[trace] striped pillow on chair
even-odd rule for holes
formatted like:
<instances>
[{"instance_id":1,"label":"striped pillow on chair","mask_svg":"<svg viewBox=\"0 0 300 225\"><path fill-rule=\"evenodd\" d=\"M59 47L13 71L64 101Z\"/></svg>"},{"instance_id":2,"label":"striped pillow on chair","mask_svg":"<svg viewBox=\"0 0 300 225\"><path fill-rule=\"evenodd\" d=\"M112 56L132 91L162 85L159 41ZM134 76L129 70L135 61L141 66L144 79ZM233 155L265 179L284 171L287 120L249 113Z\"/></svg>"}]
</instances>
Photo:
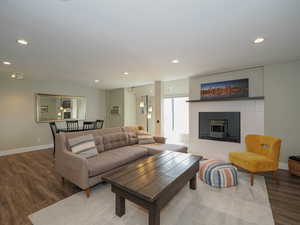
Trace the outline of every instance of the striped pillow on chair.
<instances>
[{"instance_id":1,"label":"striped pillow on chair","mask_svg":"<svg viewBox=\"0 0 300 225\"><path fill-rule=\"evenodd\" d=\"M86 135L68 139L69 145L71 149L72 152L81 156L81 157L88 158L92 157L98 154L93 135L89 134L90 135Z\"/></svg>"}]
</instances>

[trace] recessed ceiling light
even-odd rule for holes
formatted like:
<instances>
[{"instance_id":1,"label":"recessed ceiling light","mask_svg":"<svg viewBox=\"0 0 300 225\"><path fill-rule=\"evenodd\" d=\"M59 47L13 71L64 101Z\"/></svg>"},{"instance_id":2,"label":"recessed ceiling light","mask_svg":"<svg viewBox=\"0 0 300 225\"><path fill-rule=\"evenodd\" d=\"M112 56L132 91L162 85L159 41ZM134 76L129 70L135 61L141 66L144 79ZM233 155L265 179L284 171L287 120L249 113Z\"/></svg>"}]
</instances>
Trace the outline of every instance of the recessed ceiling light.
<instances>
[{"instance_id":1,"label":"recessed ceiling light","mask_svg":"<svg viewBox=\"0 0 300 225\"><path fill-rule=\"evenodd\" d=\"M99 80L96 80L93 82L98 83L99 83Z\"/></svg>"},{"instance_id":2,"label":"recessed ceiling light","mask_svg":"<svg viewBox=\"0 0 300 225\"><path fill-rule=\"evenodd\" d=\"M16 78L16 74L12 74L11 77L13 79L15 79Z\"/></svg>"},{"instance_id":3,"label":"recessed ceiling light","mask_svg":"<svg viewBox=\"0 0 300 225\"><path fill-rule=\"evenodd\" d=\"M5 65L11 65L11 62L7 61L6 61L1 62Z\"/></svg>"},{"instance_id":4,"label":"recessed ceiling light","mask_svg":"<svg viewBox=\"0 0 300 225\"><path fill-rule=\"evenodd\" d=\"M127 72L122 73L125 75L126 75L130 74Z\"/></svg>"},{"instance_id":5,"label":"recessed ceiling light","mask_svg":"<svg viewBox=\"0 0 300 225\"><path fill-rule=\"evenodd\" d=\"M257 37L254 41L255 44L258 44L264 42L264 38L262 37Z\"/></svg>"},{"instance_id":6,"label":"recessed ceiling light","mask_svg":"<svg viewBox=\"0 0 300 225\"><path fill-rule=\"evenodd\" d=\"M21 45L28 45L28 42L26 40L22 39L18 39L17 42L18 43Z\"/></svg>"},{"instance_id":7,"label":"recessed ceiling light","mask_svg":"<svg viewBox=\"0 0 300 225\"><path fill-rule=\"evenodd\" d=\"M173 64L178 64L179 62L179 60L177 59L175 59L173 60L172 61Z\"/></svg>"}]
</instances>

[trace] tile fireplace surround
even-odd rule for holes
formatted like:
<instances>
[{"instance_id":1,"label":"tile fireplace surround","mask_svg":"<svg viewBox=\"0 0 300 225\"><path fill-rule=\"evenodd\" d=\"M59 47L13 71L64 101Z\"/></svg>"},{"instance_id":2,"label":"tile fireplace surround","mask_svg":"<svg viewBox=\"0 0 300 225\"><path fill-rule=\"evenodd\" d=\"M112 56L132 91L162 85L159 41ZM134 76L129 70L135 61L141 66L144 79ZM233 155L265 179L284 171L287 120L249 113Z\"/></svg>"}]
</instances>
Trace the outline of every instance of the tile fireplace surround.
<instances>
[{"instance_id":1,"label":"tile fireplace surround","mask_svg":"<svg viewBox=\"0 0 300 225\"><path fill-rule=\"evenodd\" d=\"M196 102L190 103L190 141L189 152L197 154L202 155L207 158L219 159L224 160L228 160L228 153L234 151L241 152L245 150L244 137L248 134L264 134L264 100L259 100L254 100L229 101L213 102ZM199 139L199 112L240 112L241 143L235 143L220 141L211 140Z\"/></svg>"}]
</instances>

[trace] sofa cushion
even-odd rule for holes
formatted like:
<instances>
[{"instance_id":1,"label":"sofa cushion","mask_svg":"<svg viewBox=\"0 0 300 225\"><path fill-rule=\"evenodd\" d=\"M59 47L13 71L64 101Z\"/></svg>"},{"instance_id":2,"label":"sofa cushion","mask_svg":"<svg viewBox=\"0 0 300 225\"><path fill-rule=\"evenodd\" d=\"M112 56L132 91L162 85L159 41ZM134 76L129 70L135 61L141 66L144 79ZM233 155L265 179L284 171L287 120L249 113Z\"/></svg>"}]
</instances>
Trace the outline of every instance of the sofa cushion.
<instances>
[{"instance_id":1,"label":"sofa cushion","mask_svg":"<svg viewBox=\"0 0 300 225\"><path fill-rule=\"evenodd\" d=\"M123 129L120 127L115 127L111 128L108 128L98 129L98 131L100 135L104 135L116 133L123 132Z\"/></svg>"},{"instance_id":2,"label":"sofa cushion","mask_svg":"<svg viewBox=\"0 0 300 225\"><path fill-rule=\"evenodd\" d=\"M98 153L102 152L104 151L103 136L94 136L95 143L97 148Z\"/></svg>"},{"instance_id":3,"label":"sofa cushion","mask_svg":"<svg viewBox=\"0 0 300 225\"><path fill-rule=\"evenodd\" d=\"M128 144L133 145L138 143L138 139L136 133L137 132L125 132L128 136Z\"/></svg>"},{"instance_id":4,"label":"sofa cushion","mask_svg":"<svg viewBox=\"0 0 300 225\"><path fill-rule=\"evenodd\" d=\"M140 129L139 126L125 126L127 127L123 127L122 129L128 136L128 143L131 145L137 144L138 142L137 135L137 131Z\"/></svg>"},{"instance_id":5,"label":"sofa cushion","mask_svg":"<svg viewBox=\"0 0 300 225\"><path fill-rule=\"evenodd\" d=\"M165 150L172 151L186 153L187 153L187 147L183 145L168 144L164 144L157 143L153 144L137 145L138 146L143 147L147 149L148 149L148 151L149 155L153 155L159 153L163 152L161 151L167 151Z\"/></svg>"},{"instance_id":6,"label":"sofa cushion","mask_svg":"<svg viewBox=\"0 0 300 225\"><path fill-rule=\"evenodd\" d=\"M63 133L65 136L67 140L73 138L85 135L89 135L89 134L93 135L96 147L97 147L97 150L100 154L100 152L104 151L103 138L104 137L100 136L97 130L89 130L89 131L71 132L67 133ZM66 144L67 150L71 151L71 149L68 141Z\"/></svg>"},{"instance_id":7,"label":"sofa cushion","mask_svg":"<svg viewBox=\"0 0 300 225\"><path fill-rule=\"evenodd\" d=\"M160 143L165 144L166 142L166 138L165 137L157 136L153 136L154 139L156 143Z\"/></svg>"},{"instance_id":8,"label":"sofa cushion","mask_svg":"<svg viewBox=\"0 0 300 225\"><path fill-rule=\"evenodd\" d=\"M135 133L137 133L137 135L150 135L150 133L144 130L139 130Z\"/></svg>"},{"instance_id":9,"label":"sofa cushion","mask_svg":"<svg viewBox=\"0 0 300 225\"><path fill-rule=\"evenodd\" d=\"M125 126L127 127L123 127L122 130L125 132L132 132L136 133L139 129L139 126Z\"/></svg>"},{"instance_id":10,"label":"sofa cushion","mask_svg":"<svg viewBox=\"0 0 300 225\"><path fill-rule=\"evenodd\" d=\"M138 142L138 144L154 144L155 142L154 138L152 137L154 136L148 135L139 135L137 136Z\"/></svg>"},{"instance_id":11,"label":"sofa cushion","mask_svg":"<svg viewBox=\"0 0 300 225\"><path fill-rule=\"evenodd\" d=\"M70 146L72 152L81 156L82 157L86 158L90 158L98 154L96 146L94 140L93 135L89 134L87 135L85 135L68 139L68 142Z\"/></svg>"},{"instance_id":12,"label":"sofa cushion","mask_svg":"<svg viewBox=\"0 0 300 225\"><path fill-rule=\"evenodd\" d=\"M89 176L91 177L96 176L116 168L124 165L130 162L138 159L148 155L148 153L147 149L142 147L136 146L126 146L124 147L119 148L112 150L103 152L92 158L88 159L88 166Z\"/></svg>"},{"instance_id":13,"label":"sofa cushion","mask_svg":"<svg viewBox=\"0 0 300 225\"><path fill-rule=\"evenodd\" d=\"M107 150L113 149L124 146L128 145L128 136L123 132L119 132L115 133L103 135L103 140L104 148L105 152Z\"/></svg>"}]
</instances>

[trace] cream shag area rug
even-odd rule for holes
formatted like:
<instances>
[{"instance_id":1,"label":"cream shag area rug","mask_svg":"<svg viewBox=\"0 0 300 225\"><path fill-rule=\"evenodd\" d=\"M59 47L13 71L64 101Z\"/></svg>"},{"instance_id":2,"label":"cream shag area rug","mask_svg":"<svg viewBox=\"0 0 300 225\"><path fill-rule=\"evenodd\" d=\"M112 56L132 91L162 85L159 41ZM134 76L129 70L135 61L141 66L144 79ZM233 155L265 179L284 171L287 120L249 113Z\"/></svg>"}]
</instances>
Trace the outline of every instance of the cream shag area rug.
<instances>
[{"instance_id":1,"label":"cream shag area rug","mask_svg":"<svg viewBox=\"0 0 300 225\"><path fill-rule=\"evenodd\" d=\"M214 189L203 183L198 179L198 186L197 190L190 190L187 184L166 206L161 212L161 225L274 225L274 223L265 182L264 177L256 176L254 185L252 188L249 183L249 178L247 174L239 173L239 186L226 189ZM85 193L81 192L60 201L29 216L30 219L34 225L148 225L148 212L144 209L126 200L126 214L120 218L115 215L115 197L108 184L100 184L92 190L90 198L86 198Z\"/></svg>"}]
</instances>

